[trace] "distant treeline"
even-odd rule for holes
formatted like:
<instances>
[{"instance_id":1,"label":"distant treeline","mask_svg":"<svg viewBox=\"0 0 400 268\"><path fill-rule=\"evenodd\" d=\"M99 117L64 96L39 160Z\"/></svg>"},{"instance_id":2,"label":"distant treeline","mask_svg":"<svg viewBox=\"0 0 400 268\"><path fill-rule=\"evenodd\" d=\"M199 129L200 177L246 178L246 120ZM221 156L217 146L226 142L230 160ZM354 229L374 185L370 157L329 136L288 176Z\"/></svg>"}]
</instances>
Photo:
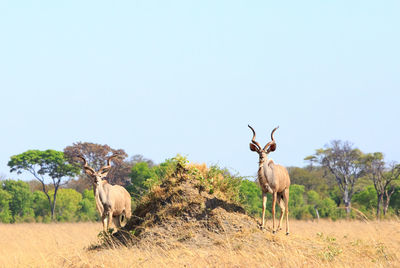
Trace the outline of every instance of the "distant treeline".
<instances>
[{"instance_id":1,"label":"distant treeline","mask_svg":"<svg viewBox=\"0 0 400 268\"><path fill-rule=\"evenodd\" d=\"M27 182L8 179L0 181L0 222L6 223L23 222L43 222L58 221L62 222L83 221L99 221L90 179L80 171L80 162L74 157L78 154L84 156L92 167L98 169L105 163L105 159L112 153L123 156L114 162L114 168L107 179L110 183L122 185L131 193L133 208L151 188L162 182L163 178L172 174L177 165L190 165L185 157L177 156L159 164L138 155L124 161L127 155L122 149L115 150L106 145L79 142L65 148L63 152L31 150L12 157L9 163L11 170L19 173L28 171L35 179ZM348 143L334 140L330 145L316 151L314 155L305 158L311 163L305 167L288 167L291 180L289 210L291 217L298 219L330 218L334 220L347 217L357 218L394 217L400 213L400 166L393 162L385 163L381 153L365 154ZM260 216L262 210L261 191L256 181L246 179L225 169L215 166L207 167L203 164L189 169L192 175L210 192L217 190L224 191L232 201L242 204L250 215ZM268 198L268 208L272 206L272 198ZM266 215L270 217L270 208Z\"/></svg>"}]
</instances>

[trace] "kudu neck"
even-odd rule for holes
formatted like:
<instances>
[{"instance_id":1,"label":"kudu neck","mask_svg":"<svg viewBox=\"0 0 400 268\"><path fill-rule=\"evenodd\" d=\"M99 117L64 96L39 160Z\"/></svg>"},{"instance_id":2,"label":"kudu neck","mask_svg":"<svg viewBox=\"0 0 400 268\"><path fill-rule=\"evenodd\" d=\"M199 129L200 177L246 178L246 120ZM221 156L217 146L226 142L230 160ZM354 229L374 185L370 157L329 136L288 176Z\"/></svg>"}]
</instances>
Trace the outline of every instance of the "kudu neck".
<instances>
[{"instance_id":1,"label":"kudu neck","mask_svg":"<svg viewBox=\"0 0 400 268\"><path fill-rule=\"evenodd\" d=\"M101 180L101 182L99 184L95 183L94 182L93 187L94 193L95 195L100 193L101 192L105 191L104 190L103 186L108 183L107 182L106 180Z\"/></svg>"},{"instance_id":2,"label":"kudu neck","mask_svg":"<svg viewBox=\"0 0 400 268\"><path fill-rule=\"evenodd\" d=\"M107 182L106 180L102 180L99 184L94 184L94 193L96 200L97 201L103 203L106 199L106 195L105 191L103 187Z\"/></svg>"},{"instance_id":3,"label":"kudu neck","mask_svg":"<svg viewBox=\"0 0 400 268\"><path fill-rule=\"evenodd\" d=\"M259 169L260 169L267 165L268 160L268 156L266 154L261 157L260 155L259 162Z\"/></svg>"}]
</instances>

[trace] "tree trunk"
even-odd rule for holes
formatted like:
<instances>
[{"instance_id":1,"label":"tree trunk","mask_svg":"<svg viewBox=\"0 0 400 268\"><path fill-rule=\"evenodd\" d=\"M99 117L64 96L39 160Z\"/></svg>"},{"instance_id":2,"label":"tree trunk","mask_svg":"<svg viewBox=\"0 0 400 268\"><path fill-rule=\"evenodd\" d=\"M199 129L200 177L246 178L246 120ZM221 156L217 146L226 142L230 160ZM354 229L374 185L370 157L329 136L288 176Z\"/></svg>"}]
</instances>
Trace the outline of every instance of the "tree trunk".
<instances>
[{"instance_id":1,"label":"tree trunk","mask_svg":"<svg viewBox=\"0 0 400 268\"><path fill-rule=\"evenodd\" d=\"M319 214L318 210L315 206L316 217L317 215L317 221L319 222L320 217Z\"/></svg>"},{"instance_id":2,"label":"tree trunk","mask_svg":"<svg viewBox=\"0 0 400 268\"><path fill-rule=\"evenodd\" d=\"M385 191L385 195L386 197L384 201L383 212L384 216L386 215L390 202L391 197L394 192L394 187L393 190L392 188L388 194L388 191Z\"/></svg>"},{"instance_id":3,"label":"tree trunk","mask_svg":"<svg viewBox=\"0 0 400 268\"><path fill-rule=\"evenodd\" d=\"M347 187L346 187L343 194L343 201L346 209L347 217L348 218L350 214L351 210L351 201L349 195L349 193Z\"/></svg>"},{"instance_id":4,"label":"tree trunk","mask_svg":"<svg viewBox=\"0 0 400 268\"><path fill-rule=\"evenodd\" d=\"M39 180L41 182L42 186L42 190L45 194L48 200L50 209L51 209L51 220L53 220L53 212L54 212L52 208L53 208L52 204L51 199L47 191L46 192L46 188L44 182L45 181Z\"/></svg>"},{"instance_id":5,"label":"tree trunk","mask_svg":"<svg viewBox=\"0 0 400 268\"><path fill-rule=\"evenodd\" d=\"M55 211L56 202L56 198L58 187L57 187L54 189L53 202L51 205L51 220L54 221Z\"/></svg>"},{"instance_id":6,"label":"tree trunk","mask_svg":"<svg viewBox=\"0 0 400 268\"><path fill-rule=\"evenodd\" d=\"M381 212L381 208L383 200L383 194L379 193L377 195L377 209L376 216L377 220L379 220Z\"/></svg>"},{"instance_id":7,"label":"tree trunk","mask_svg":"<svg viewBox=\"0 0 400 268\"><path fill-rule=\"evenodd\" d=\"M388 206L388 203L390 202L385 201L385 203L383 207L383 214L385 217L388 209L389 204Z\"/></svg>"}]
</instances>

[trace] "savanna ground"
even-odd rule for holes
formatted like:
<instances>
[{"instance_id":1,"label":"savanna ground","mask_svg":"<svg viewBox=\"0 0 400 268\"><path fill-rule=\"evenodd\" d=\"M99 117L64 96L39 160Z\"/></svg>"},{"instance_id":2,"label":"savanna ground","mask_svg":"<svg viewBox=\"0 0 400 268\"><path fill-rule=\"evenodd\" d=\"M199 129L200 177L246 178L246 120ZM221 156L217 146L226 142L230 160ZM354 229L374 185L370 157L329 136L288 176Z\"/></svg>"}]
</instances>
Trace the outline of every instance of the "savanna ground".
<instances>
[{"instance_id":1,"label":"savanna ground","mask_svg":"<svg viewBox=\"0 0 400 268\"><path fill-rule=\"evenodd\" d=\"M201 247L176 241L176 245L166 247L161 244L156 245L150 242L129 248L121 247L111 249L87 250L90 246L99 242L98 235L102 228L101 223L69 223L47 224L18 224L0 225L0 267L158 267L162 266L193 267L317 267L321 266L334 267L358 267L362 266L373 267L400 267L400 221L367 222L357 221L332 221L309 222L291 220L291 233L288 237L282 231L275 235L268 231L261 232L253 229L243 230L232 235L220 234L220 239L215 241L213 246ZM270 225L271 221L266 222Z\"/></svg>"}]
</instances>

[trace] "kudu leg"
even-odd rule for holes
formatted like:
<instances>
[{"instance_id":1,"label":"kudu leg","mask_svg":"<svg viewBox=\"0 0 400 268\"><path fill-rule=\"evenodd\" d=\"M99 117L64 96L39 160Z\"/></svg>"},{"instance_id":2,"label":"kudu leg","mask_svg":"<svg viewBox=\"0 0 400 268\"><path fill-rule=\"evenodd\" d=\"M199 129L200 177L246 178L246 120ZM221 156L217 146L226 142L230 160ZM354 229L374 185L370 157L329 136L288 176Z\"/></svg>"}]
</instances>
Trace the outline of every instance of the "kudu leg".
<instances>
[{"instance_id":1,"label":"kudu leg","mask_svg":"<svg viewBox=\"0 0 400 268\"><path fill-rule=\"evenodd\" d=\"M123 216L121 213L121 215L115 216L113 218L113 222L115 226L119 229L123 227L121 225Z\"/></svg>"},{"instance_id":2,"label":"kudu leg","mask_svg":"<svg viewBox=\"0 0 400 268\"><path fill-rule=\"evenodd\" d=\"M107 230L110 228L113 217L111 210L110 212L109 210L108 215Z\"/></svg>"},{"instance_id":3,"label":"kudu leg","mask_svg":"<svg viewBox=\"0 0 400 268\"><path fill-rule=\"evenodd\" d=\"M281 230L282 228L282 223L285 212L286 211L285 207L285 203L283 199L283 195L282 194L278 194L277 198L277 202L279 206L281 211L280 218L277 230Z\"/></svg>"},{"instance_id":4,"label":"kudu leg","mask_svg":"<svg viewBox=\"0 0 400 268\"><path fill-rule=\"evenodd\" d=\"M285 204L285 208L286 224L286 235L289 235L289 226L288 215L289 211L288 211L289 195L289 189L285 189L283 197Z\"/></svg>"},{"instance_id":5,"label":"kudu leg","mask_svg":"<svg viewBox=\"0 0 400 268\"><path fill-rule=\"evenodd\" d=\"M267 200L267 195L268 194L264 193L262 195L263 200L262 203L263 201L262 206L262 220L261 229L265 228L264 227L265 221L265 212Z\"/></svg>"},{"instance_id":6,"label":"kudu leg","mask_svg":"<svg viewBox=\"0 0 400 268\"><path fill-rule=\"evenodd\" d=\"M275 211L277 196L277 192L274 192L273 194L272 209L273 226L272 231L274 233L276 232L275 227Z\"/></svg>"},{"instance_id":7,"label":"kudu leg","mask_svg":"<svg viewBox=\"0 0 400 268\"><path fill-rule=\"evenodd\" d=\"M105 233L107 230L107 224L108 220L107 217L107 213L104 213L102 216L103 230Z\"/></svg>"}]
</instances>

